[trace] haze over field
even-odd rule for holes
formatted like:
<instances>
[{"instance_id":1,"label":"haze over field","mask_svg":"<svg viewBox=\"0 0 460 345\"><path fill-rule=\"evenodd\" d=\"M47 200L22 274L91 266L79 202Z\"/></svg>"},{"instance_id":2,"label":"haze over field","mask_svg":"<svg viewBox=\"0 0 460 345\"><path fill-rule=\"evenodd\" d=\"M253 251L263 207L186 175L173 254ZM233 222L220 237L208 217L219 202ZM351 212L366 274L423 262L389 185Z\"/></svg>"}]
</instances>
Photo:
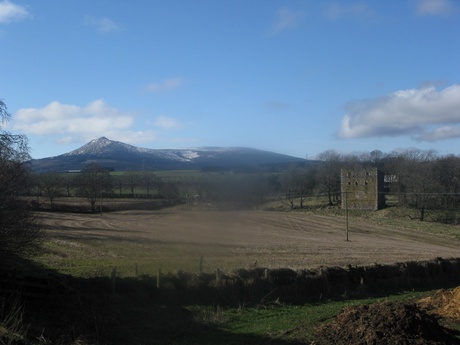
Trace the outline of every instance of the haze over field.
<instances>
[{"instance_id":1,"label":"haze over field","mask_svg":"<svg viewBox=\"0 0 460 345\"><path fill-rule=\"evenodd\" d=\"M0 28L1 62L0 95L13 117L6 129L29 136L32 158L51 157L71 151L93 139L105 136L111 139L146 148L180 148L210 146L245 146L300 157L312 158L329 149L338 149L344 153L378 149L385 152L406 148L433 149L442 154L459 154L460 118L460 2L453 0L392 0L376 2L352 1L258 0L138 1L134 3L112 0L63 2L50 0L0 0Z\"/></svg>"}]
</instances>

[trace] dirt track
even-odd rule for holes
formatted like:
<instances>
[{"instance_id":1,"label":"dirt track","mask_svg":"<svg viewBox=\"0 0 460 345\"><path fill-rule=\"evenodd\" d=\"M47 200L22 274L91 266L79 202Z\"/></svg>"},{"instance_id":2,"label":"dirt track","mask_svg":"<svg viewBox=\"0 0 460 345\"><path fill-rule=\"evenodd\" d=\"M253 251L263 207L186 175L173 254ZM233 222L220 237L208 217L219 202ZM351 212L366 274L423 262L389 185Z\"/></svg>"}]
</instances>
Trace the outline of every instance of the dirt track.
<instances>
[{"instance_id":1,"label":"dirt track","mask_svg":"<svg viewBox=\"0 0 460 345\"><path fill-rule=\"evenodd\" d=\"M125 252L121 254L117 253L117 247L110 247L114 255L129 260L126 248L133 247L131 253L141 255L141 246L144 251L148 248L161 261L181 260L185 263L193 259L195 267L197 259L202 255L215 262L216 267L227 268L247 267L257 261L257 266L273 268L279 267L306 268L322 265L332 266L361 265L431 259L438 257L460 257L459 243L406 229L392 229L365 222L349 220L349 241L346 241L346 225L344 217L328 217L304 213L293 213L258 211L220 211L202 210L186 211L176 208L158 211L123 211L92 215L52 213L42 213L43 220L52 238L59 238L62 244L81 243L103 247L107 243L119 244L119 248L125 248Z\"/></svg>"}]
</instances>

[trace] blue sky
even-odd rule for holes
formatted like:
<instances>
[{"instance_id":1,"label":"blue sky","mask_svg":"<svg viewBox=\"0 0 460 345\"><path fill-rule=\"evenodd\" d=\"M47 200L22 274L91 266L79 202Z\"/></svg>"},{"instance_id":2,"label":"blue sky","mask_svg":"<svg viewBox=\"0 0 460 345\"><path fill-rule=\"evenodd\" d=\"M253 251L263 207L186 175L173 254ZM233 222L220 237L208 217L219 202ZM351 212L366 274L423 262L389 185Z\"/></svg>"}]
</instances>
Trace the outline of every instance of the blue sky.
<instances>
[{"instance_id":1,"label":"blue sky","mask_svg":"<svg viewBox=\"0 0 460 345\"><path fill-rule=\"evenodd\" d=\"M460 154L460 0L387 0L383 1L255 0L128 0L0 0L0 94L13 118L3 127L12 132L28 135L32 158L49 157L65 153L101 136L146 148L184 148L206 146L243 146L314 159L319 153L332 149L345 153L379 150L384 152L412 148L436 150L440 154Z\"/></svg>"}]
</instances>

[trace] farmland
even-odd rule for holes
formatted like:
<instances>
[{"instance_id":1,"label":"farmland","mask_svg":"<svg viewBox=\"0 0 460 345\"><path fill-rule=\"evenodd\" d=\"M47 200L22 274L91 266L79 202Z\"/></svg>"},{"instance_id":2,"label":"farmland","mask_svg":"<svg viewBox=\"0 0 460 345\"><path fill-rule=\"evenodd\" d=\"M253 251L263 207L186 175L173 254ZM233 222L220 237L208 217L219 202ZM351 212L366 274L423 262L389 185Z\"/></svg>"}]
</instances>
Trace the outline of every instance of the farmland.
<instances>
[{"instance_id":1,"label":"farmland","mask_svg":"<svg viewBox=\"0 0 460 345\"><path fill-rule=\"evenodd\" d=\"M197 273L201 259L203 271L211 272L218 268L227 271L237 268L261 267L302 269L323 266L367 265L375 263L384 264L416 260L425 260L440 257L459 257L459 243L453 226L420 222L407 222L379 217L351 217L349 221L349 241L346 240L346 222L344 216L317 214L310 212L282 212L257 210L237 211L226 211L184 205L158 210L127 210L98 214L44 212L38 213L46 231L45 252L37 259L42 263L61 272L81 276L107 275L111 267L116 266L122 276L133 276L135 265L139 274L154 274L159 267L167 273L180 270Z\"/></svg>"}]
</instances>

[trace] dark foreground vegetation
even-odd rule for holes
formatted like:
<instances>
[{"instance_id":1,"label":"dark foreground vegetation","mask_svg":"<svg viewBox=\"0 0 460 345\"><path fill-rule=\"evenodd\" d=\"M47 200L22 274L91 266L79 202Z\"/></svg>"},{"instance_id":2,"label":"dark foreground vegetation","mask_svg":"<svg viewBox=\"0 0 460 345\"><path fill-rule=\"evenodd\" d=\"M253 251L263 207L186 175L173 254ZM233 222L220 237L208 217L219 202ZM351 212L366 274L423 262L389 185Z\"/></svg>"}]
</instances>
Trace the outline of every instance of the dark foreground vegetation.
<instances>
[{"instance_id":1,"label":"dark foreground vegetation","mask_svg":"<svg viewBox=\"0 0 460 345\"><path fill-rule=\"evenodd\" d=\"M328 344L343 339L343 326L332 330L333 324L329 324L341 308L382 300L394 300L390 295L406 300L425 295L422 291L458 284L460 279L460 259L445 260L439 259L434 261L402 263L397 265L341 268L336 267L302 271L253 269L214 274L189 274L182 272L161 277L142 276L135 278L75 278L37 270L29 276L19 276L13 271L2 271L2 288L0 311L2 317L0 339L5 344L245 344L309 344L315 340L317 344ZM377 311L373 317L385 318L385 311L393 318L393 327L409 327L416 342L401 342L405 344L435 344L431 342L420 342L424 338L442 341L436 344L454 344L458 342L451 331L440 334L441 329L436 318L410 305L388 304L384 308L375 306L365 307L360 311L348 311L346 324L351 327L353 319L362 320L363 311ZM378 333L370 333L369 325L361 332L369 337L378 337L379 328L390 327L381 320L372 325ZM356 339L342 344L368 344L359 340L359 334L351 331L347 335ZM404 338L408 334L393 332L391 339ZM337 322L346 317L341 315Z\"/></svg>"}]
</instances>

